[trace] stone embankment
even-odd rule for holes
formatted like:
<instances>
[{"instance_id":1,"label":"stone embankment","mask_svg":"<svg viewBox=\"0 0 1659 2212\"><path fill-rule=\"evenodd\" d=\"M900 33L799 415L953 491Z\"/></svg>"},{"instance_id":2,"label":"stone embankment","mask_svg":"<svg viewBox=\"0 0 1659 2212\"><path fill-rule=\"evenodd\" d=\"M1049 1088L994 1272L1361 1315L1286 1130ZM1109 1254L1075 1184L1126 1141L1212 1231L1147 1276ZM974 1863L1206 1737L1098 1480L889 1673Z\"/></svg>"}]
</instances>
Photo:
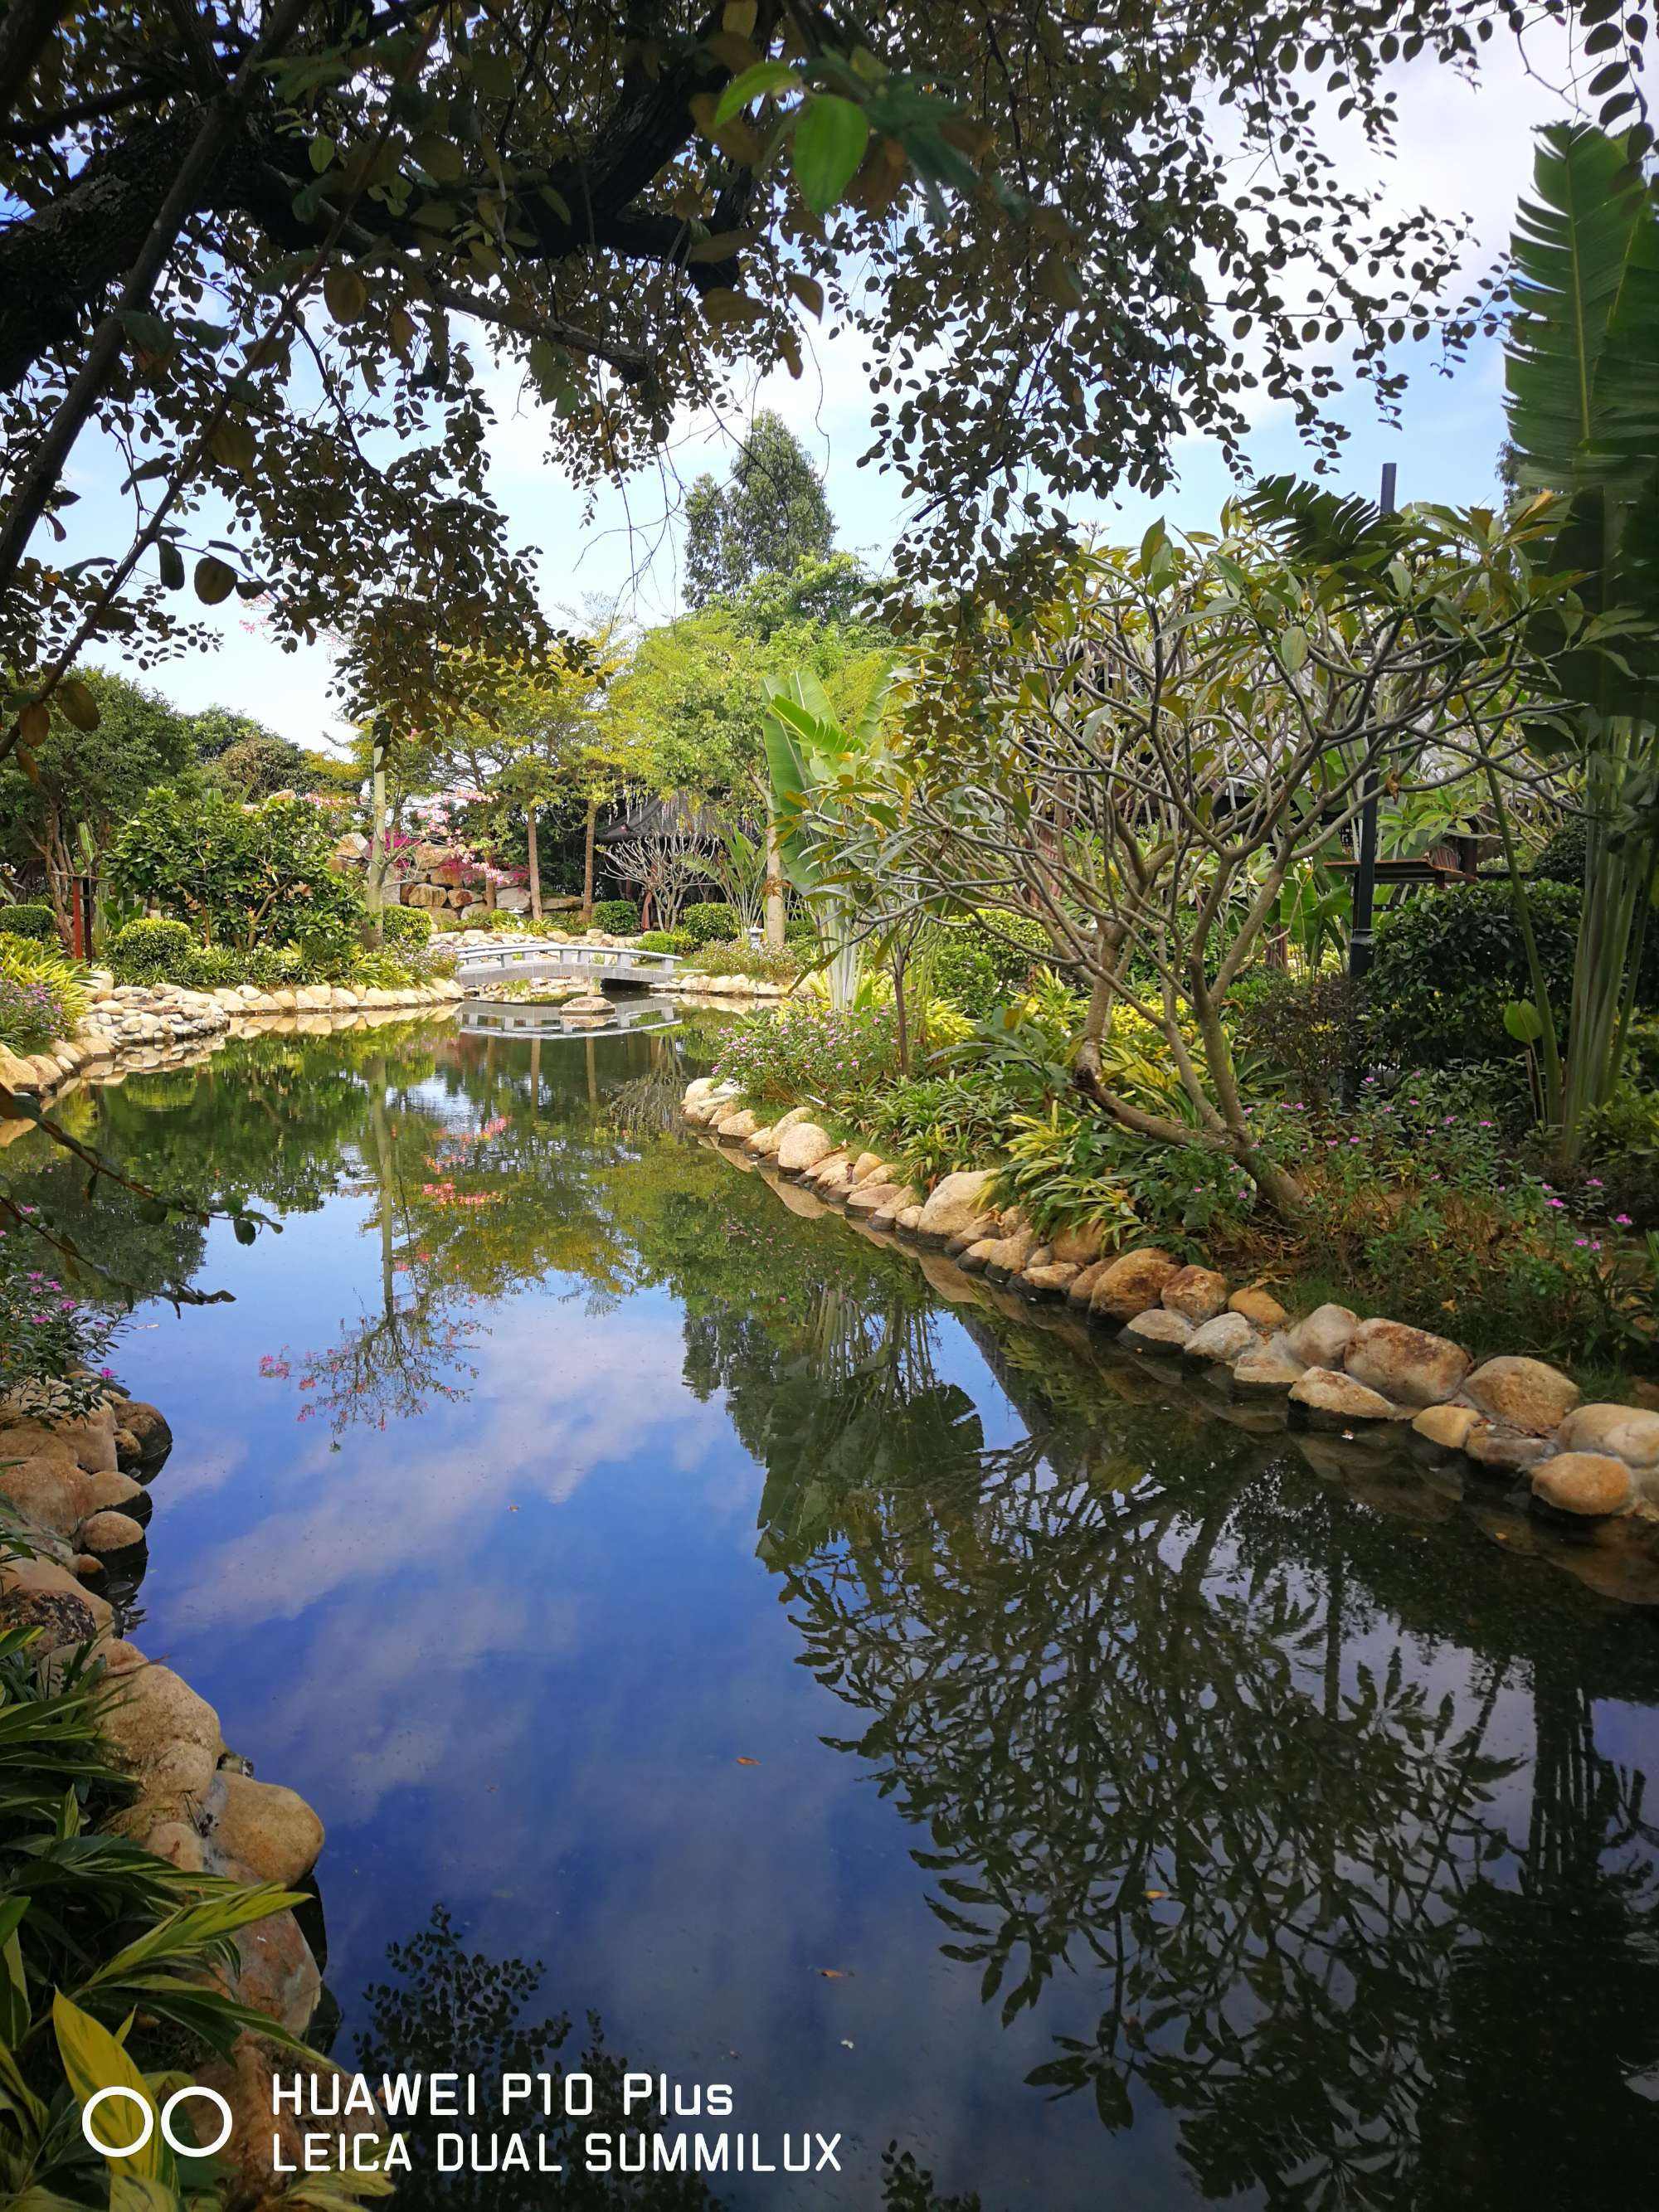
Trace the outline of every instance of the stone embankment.
<instances>
[{"instance_id":1,"label":"stone embankment","mask_svg":"<svg viewBox=\"0 0 1659 2212\"><path fill-rule=\"evenodd\" d=\"M732 1088L701 1078L685 1093L684 1115L765 1171L843 1208L854 1221L945 1257L963 1277L980 1276L1036 1304L1056 1307L1109 1334L1121 1349L1210 1386L1210 1409L1247 1405L1300 1430L1372 1444L1397 1439L1425 1463L1460 1466L1526 1501L1544 1528L1589 1536L1622 1559L1583 1577L1617 1595L1659 1601L1659 1413L1620 1403L1583 1403L1579 1385L1554 1365L1526 1355L1502 1355L1479 1361L1454 1340L1380 1316L1368 1318L1334 1303L1295 1316L1267 1285L1232 1285L1220 1272L1151 1247L1109 1254L1097 1231L1068 1231L1044 1238L1014 1209L994 1204L994 1171L960 1170L921 1191L877 1153L842 1146L801 1107L767 1121L738 1103Z\"/></svg>"},{"instance_id":2,"label":"stone embankment","mask_svg":"<svg viewBox=\"0 0 1659 2212\"><path fill-rule=\"evenodd\" d=\"M112 1762L129 1778L133 1795L109 1825L185 1872L307 1890L324 1843L322 1820L292 1790L255 1778L251 1763L226 1747L216 1712L171 1668L150 1659L123 1634L123 1602L143 1573L151 1483L171 1450L172 1436L162 1413L145 1402L114 1396L85 1419L48 1425L15 1399L0 1401L0 1490L9 1525L0 1537L0 1627L35 1627L43 1655L89 1645L115 1687L102 1723ZM228 2060L204 2066L195 2077L223 2094L233 2110L233 2134L225 2155L234 2176L230 2203L262 2204L283 2186L274 2173L271 2075L307 2063L249 2031L243 2033ZM255 1923L237 1936L238 1970L220 1978L229 1993L300 2035L309 2026L322 1996L321 1972L301 1922L291 1909Z\"/></svg>"},{"instance_id":3,"label":"stone embankment","mask_svg":"<svg viewBox=\"0 0 1659 2212\"><path fill-rule=\"evenodd\" d=\"M265 992L245 986L198 992L174 986L118 984L107 971L94 970L88 983L88 1011L75 1035L33 1056L16 1054L0 1044L0 1085L13 1091L45 1097L77 1077L160 1066L196 1047L249 1030L328 1030L340 1026L344 1018L369 1020L453 1009L465 994L447 977L403 990L319 984Z\"/></svg>"}]
</instances>

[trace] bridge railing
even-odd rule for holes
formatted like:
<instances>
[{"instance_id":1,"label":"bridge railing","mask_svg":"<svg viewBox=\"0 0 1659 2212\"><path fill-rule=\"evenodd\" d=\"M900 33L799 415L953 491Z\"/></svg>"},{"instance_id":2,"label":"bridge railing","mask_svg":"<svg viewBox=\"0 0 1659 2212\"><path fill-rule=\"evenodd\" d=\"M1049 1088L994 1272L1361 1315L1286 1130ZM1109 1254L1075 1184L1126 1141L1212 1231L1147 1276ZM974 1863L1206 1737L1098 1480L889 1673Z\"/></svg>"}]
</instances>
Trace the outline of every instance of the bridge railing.
<instances>
[{"instance_id":1,"label":"bridge railing","mask_svg":"<svg viewBox=\"0 0 1659 2212\"><path fill-rule=\"evenodd\" d=\"M493 978L529 969L573 975L615 974L633 977L674 974L681 964L678 955L633 947L567 944L539 939L510 939L499 943L458 949L455 957L458 980L486 975Z\"/></svg>"}]
</instances>

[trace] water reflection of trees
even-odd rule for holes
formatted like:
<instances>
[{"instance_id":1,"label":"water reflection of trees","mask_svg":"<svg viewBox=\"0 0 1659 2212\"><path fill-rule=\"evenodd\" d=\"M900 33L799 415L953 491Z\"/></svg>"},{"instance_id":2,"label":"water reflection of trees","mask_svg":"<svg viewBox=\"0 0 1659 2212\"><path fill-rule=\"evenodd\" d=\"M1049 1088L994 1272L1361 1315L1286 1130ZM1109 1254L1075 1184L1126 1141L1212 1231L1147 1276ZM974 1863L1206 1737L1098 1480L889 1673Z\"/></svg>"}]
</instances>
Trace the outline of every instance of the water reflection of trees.
<instances>
[{"instance_id":1,"label":"water reflection of trees","mask_svg":"<svg viewBox=\"0 0 1659 2212\"><path fill-rule=\"evenodd\" d=\"M356 2066L374 2082L383 2075L472 2076L480 2085L478 2116L463 2122L419 2119L398 2124L410 2151L411 2172L398 2177L395 2201L408 2212L588 2212L638 2207L638 2212L718 2212L719 2201L696 2176L649 2172L637 2177L584 2171L583 2145L589 2133L673 2136L696 2121L661 2126L645 2111L626 2112L622 2092L628 2070L659 2070L660 2056L629 2057L609 2048L598 2014L587 2012L586 2039L578 2055L571 2049L572 2016L532 2011L544 1972L540 1963L465 1950L447 1908L438 1905L423 1930L386 1948L392 1978L365 1990L369 2024L356 2040ZM435 2154L440 2127L475 2136L495 2146L478 2162L495 2164L513 2134L545 2143L545 2159L564 2171L438 2173ZM881 2212L980 2212L978 2197L938 2198L912 2157L892 2149L884 2160ZM555 2118L543 2117L538 2099L500 2115L500 2085L508 2073L550 2077ZM586 2073L593 2084L592 2117L564 2120L562 2081L570 2072Z\"/></svg>"},{"instance_id":2,"label":"water reflection of trees","mask_svg":"<svg viewBox=\"0 0 1659 2212\"><path fill-rule=\"evenodd\" d=\"M1659 2109L1626 2085L1659 2059L1659 1833L1644 1808L1644 1778L1597 1745L1595 1678L1659 1696L1652 1641L1635 1616L1613 1616L1445 1529L1431 1540L1312 1477L1274 1443L1078 1388L1075 1360L979 1317L970 1326L1023 1420L1017 1442L988 1448L967 1395L939 1380L927 1314L895 1286L808 1289L803 1307L726 1249L725 1301L687 1317L687 1375L724 1393L738 1433L765 1468L761 1552L784 1575L809 1665L863 1721L845 1741L928 1840L918 1850L943 1942L1006 2021L1085 1975L1101 1992L1092 2033L1060 2035L1034 2086L1091 2100L1103 2125L1124 2129L1145 2101L1174 2114L1190 2181L1206 2197L1259 2191L1271 2204L1432 2206L1482 2197L1569 2200L1587 2154L1632 2173L1659 2171Z\"/></svg>"}]
</instances>

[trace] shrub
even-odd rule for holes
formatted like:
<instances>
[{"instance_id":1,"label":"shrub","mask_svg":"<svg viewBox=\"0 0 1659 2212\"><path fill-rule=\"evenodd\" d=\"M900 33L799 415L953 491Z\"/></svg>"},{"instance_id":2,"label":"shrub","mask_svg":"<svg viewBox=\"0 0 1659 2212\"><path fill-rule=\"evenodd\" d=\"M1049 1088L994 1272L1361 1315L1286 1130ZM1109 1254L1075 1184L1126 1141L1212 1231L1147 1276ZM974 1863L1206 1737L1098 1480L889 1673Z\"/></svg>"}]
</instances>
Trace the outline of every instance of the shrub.
<instances>
[{"instance_id":1,"label":"shrub","mask_svg":"<svg viewBox=\"0 0 1659 2212\"><path fill-rule=\"evenodd\" d=\"M1236 1011L1234 1026L1237 1040L1247 1053L1260 1054L1272 1072L1291 1078L1301 1098L1322 1104L1339 1093L1345 1069L1356 1066L1363 1055L1363 1030L1358 994L1346 974L1329 972L1303 979L1268 971Z\"/></svg>"},{"instance_id":2,"label":"shrub","mask_svg":"<svg viewBox=\"0 0 1659 2212\"><path fill-rule=\"evenodd\" d=\"M1374 1048L1410 1065L1508 1059L1522 1049L1503 1027L1504 1003L1531 995L1527 961L1506 882L1459 886L1418 898L1385 915L1378 931L1376 958L1366 986ZM1528 891L1535 938L1558 1021L1565 1024L1583 895L1575 884L1538 879ZM1659 928L1647 932L1638 1004L1659 1006Z\"/></svg>"},{"instance_id":3,"label":"shrub","mask_svg":"<svg viewBox=\"0 0 1659 2212\"><path fill-rule=\"evenodd\" d=\"M896 1028L890 1006L839 1013L827 1012L817 1000L792 1000L779 1008L743 1018L729 1033L716 1067L717 1077L738 1083L750 1103L814 1103L835 1110L849 1110L891 1073L896 1060Z\"/></svg>"},{"instance_id":4,"label":"shrub","mask_svg":"<svg viewBox=\"0 0 1659 2212\"><path fill-rule=\"evenodd\" d=\"M1659 1229L1659 1096L1627 1080L1620 1085L1606 1106L1595 1109L1587 1118L1584 1158L1586 1188L1579 1207L1626 1228Z\"/></svg>"},{"instance_id":5,"label":"shrub","mask_svg":"<svg viewBox=\"0 0 1659 2212\"><path fill-rule=\"evenodd\" d=\"M389 905L381 910L382 933L386 944L423 945L429 940L434 930L433 918L426 909Z\"/></svg>"},{"instance_id":6,"label":"shrub","mask_svg":"<svg viewBox=\"0 0 1659 2212\"><path fill-rule=\"evenodd\" d=\"M193 990L208 991L221 988L239 986L251 980L246 972L248 957L228 946L192 946L178 980Z\"/></svg>"},{"instance_id":7,"label":"shrub","mask_svg":"<svg viewBox=\"0 0 1659 2212\"><path fill-rule=\"evenodd\" d=\"M72 1032L84 1015L87 1003L77 969L57 948L20 937L0 935L0 1041L15 1052L35 1053Z\"/></svg>"},{"instance_id":8,"label":"shrub","mask_svg":"<svg viewBox=\"0 0 1659 2212\"><path fill-rule=\"evenodd\" d=\"M726 901L708 901L691 903L684 910L679 926L695 947L736 939L739 932L739 917L735 908Z\"/></svg>"},{"instance_id":9,"label":"shrub","mask_svg":"<svg viewBox=\"0 0 1659 2212\"><path fill-rule=\"evenodd\" d=\"M157 906L204 939L247 948L276 934L300 944L319 974L343 971L356 949L364 906L361 887L333 869L333 832L316 808L300 799L271 799L246 808L217 789L167 786L152 792L123 830L110 854L107 873L114 892Z\"/></svg>"},{"instance_id":10,"label":"shrub","mask_svg":"<svg viewBox=\"0 0 1659 2212\"><path fill-rule=\"evenodd\" d=\"M617 898L597 902L592 908L592 927L613 935L631 935L638 932L640 926L640 910L635 902Z\"/></svg>"},{"instance_id":11,"label":"shrub","mask_svg":"<svg viewBox=\"0 0 1659 2212\"><path fill-rule=\"evenodd\" d=\"M191 930L182 921L160 918L143 918L127 924L112 936L107 950L110 967L120 980L135 983L182 982L188 970L191 954L201 949Z\"/></svg>"},{"instance_id":12,"label":"shrub","mask_svg":"<svg viewBox=\"0 0 1659 2212\"><path fill-rule=\"evenodd\" d=\"M24 1231L0 1232L0 1393L22 1392L32 1408L50 1419L73 1419L101 1403L112 1370L104 1364L111 1344L124 1320L86 1304L67 1292L56 1274L56 1258L52 1249Z\"/></svg>"},{"instance_id":13,"label":"shrub","mask_svg":"<svg viewBox=\"0 0 1659 2212\"><path fill-rule=\"evenodd\" d=\"M405 990L424 983L429 976L424 957L404 948L388 946L381 949L368 948L359 953L349 980L359 988Z\"/></svg>"},{"instance_id":14,"label":"shrub","mask_svg":"<svg viewBox=\"0 0 1659 2212\"><path fill-rule=\"evenodd\" d=\"M788 981L798 973L799 961L787 947L781 951L765 946L752 946L745 940L707 943L688 953L684 961L684 972L722 975L740 975L757 981Z\"/></svg>"},{"instance_id":15,"label":"shrub","mask_svg":"<svg viewBox=\"0 0 1659 2212\"><path fill-rule=\"evenodd\" d=\"M988 924L972 920L945 925L927 956L932 990L975 1018L984 1018L1029 986L1035 969L1053 955L1048 933L1038 921L999 914Z\"/></svg>"},{"instance_id":16,"label":"shrub","mask_svg":"<svg viewBox=\"0 0 1659 2212\"><path fill-rule=\"evenodd\" d=\"M1206 1147L1149 1144L1084 1109L1054 1100L1046 1114L1015 1117L998 1187L1002 1201L1018 1203L1036 1230L1043 1234L1066 1226L1097 1226L1114 1249L1147 1230L1192 1255L1200 1255L1202 1240L1238 1227L1254 1205L1254 1188L1231 1159Z\"/></svg>"},{"instance_id":17,"label":"shrub","mask_svg":"<svg viewBox=\"0 0 1659 2212\"><path fill-rule=\"evenodd\" d=\"M1574 817L1563 823L1550 837L1528 871L1532 878L1583 887L1587 846L1587 824L1582 817Z\"/></svg>"},{"instance_id":18,"label":"shrub","mask_svg":"<svg viewBox=\"0 0 1659 2212\"><path fill-rule=\"evenodd\" d=\"M50 905L37 903L20 903L0 908L0 932L15 937L46 942L58 942L59 933L56 917Z\"/></svg>"},{"instance_id":19,"label":"shrub","mask_svg":"<svg viewBox=\"0 0 1659 2212\"><path fill-rule=\"evenodd\" d=\"M871 1100L862 1124L882 1150L903 1165L913 1180L929 1183L943 1174L1001 1156L1014 1120L1027 1102L1003 1069L975 1066L954 1075L916 1078L885 1087Z\"/></svg>"},{"instance_id":20,"label":"shrub","mask_svg":"<svg viewBox=\"0 0 1659 2212\"><path fill-rule=\"evenodd\" d=\"M58 2207L114 2201L162 2212L224 2203L226 2183L191 2176L187 2197L177 2188L172 2159L130 2173L94 2159L82 2133L77 2106L95 2087L144 2086L156 2100L212 2053L225 2057L251 2021L223 1986L238 1958L232 1940L239 1929L283 1910L290 1899L276 1883L245 1887L219 1877L183 1872L131 1838L104 1832L108 1816L133 1796L106 1736L106 1715L122 1692L91 1652L64 1650L45 1663L40 1628L13 1626L0 1632L0 1698L7 1715L7 1775L0 1807L0 1906L8 1930L7 2119L0 2160L5 2202ZM13 1538L3 1548L13 1558L27 1548Z\"/></svg>"},{"instance_id":21,"label":"shrub","mask_svg":"<svg viewBox=\"0 0 1659 2212\"><path fill-rule=\"evenodd\" d=\"M641 949L680 955L689 952L692 948L692 939L686 931L680 929L672 931L655 930L641 933L638 940Z\"/></svg>"}]
</instances>

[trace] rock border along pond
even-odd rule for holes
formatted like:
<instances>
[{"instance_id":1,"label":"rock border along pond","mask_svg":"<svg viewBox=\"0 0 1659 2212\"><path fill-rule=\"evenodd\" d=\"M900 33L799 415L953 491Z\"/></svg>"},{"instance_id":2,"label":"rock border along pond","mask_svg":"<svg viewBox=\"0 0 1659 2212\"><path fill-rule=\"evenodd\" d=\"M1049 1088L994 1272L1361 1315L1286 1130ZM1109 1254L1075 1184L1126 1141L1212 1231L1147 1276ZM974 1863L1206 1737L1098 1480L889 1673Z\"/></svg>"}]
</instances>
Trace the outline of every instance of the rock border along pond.
<instances>
[{"instance_id":1,"label":"rock border along pond","mask_svg":"<svg viewBox=\"0 0 1659 2212\"><path fill-rule=\"evenodd\" d=\"M1577 1383L1554 1365L1522 1354L1476 1359L1452 1340L1333 1304L1293 1316L1266 1285L1232 1286L1219 1271L1182 1261L1152 1245L1109 1255L1096 1231L1060 1232L1045 1242L1015 1209L992 1204L994 1170L959 1169L923 1192L877 1153L839 1145L803 1105L767 1121L741 1103L735 1087L704 1076L686 1089L681 1111L736 1164L762 1175L796 1212L838 1206L860 1230L911 1248L940 1293L957 1301L1002 1289L1026 1322L1075 1332L1079 1352L1105 1337L1152 1382L1154 1392L1253 1429L1285 1429L1319 1473L1366 1480L1387 1471L1389 1452L1410 1462L1427 1503L1464 1504L1510 1551L1544 1555L1609 1598L1659 1605L1659 1413L1620 1403L1585 1403Z\"/></svg>"}]
</instances>

